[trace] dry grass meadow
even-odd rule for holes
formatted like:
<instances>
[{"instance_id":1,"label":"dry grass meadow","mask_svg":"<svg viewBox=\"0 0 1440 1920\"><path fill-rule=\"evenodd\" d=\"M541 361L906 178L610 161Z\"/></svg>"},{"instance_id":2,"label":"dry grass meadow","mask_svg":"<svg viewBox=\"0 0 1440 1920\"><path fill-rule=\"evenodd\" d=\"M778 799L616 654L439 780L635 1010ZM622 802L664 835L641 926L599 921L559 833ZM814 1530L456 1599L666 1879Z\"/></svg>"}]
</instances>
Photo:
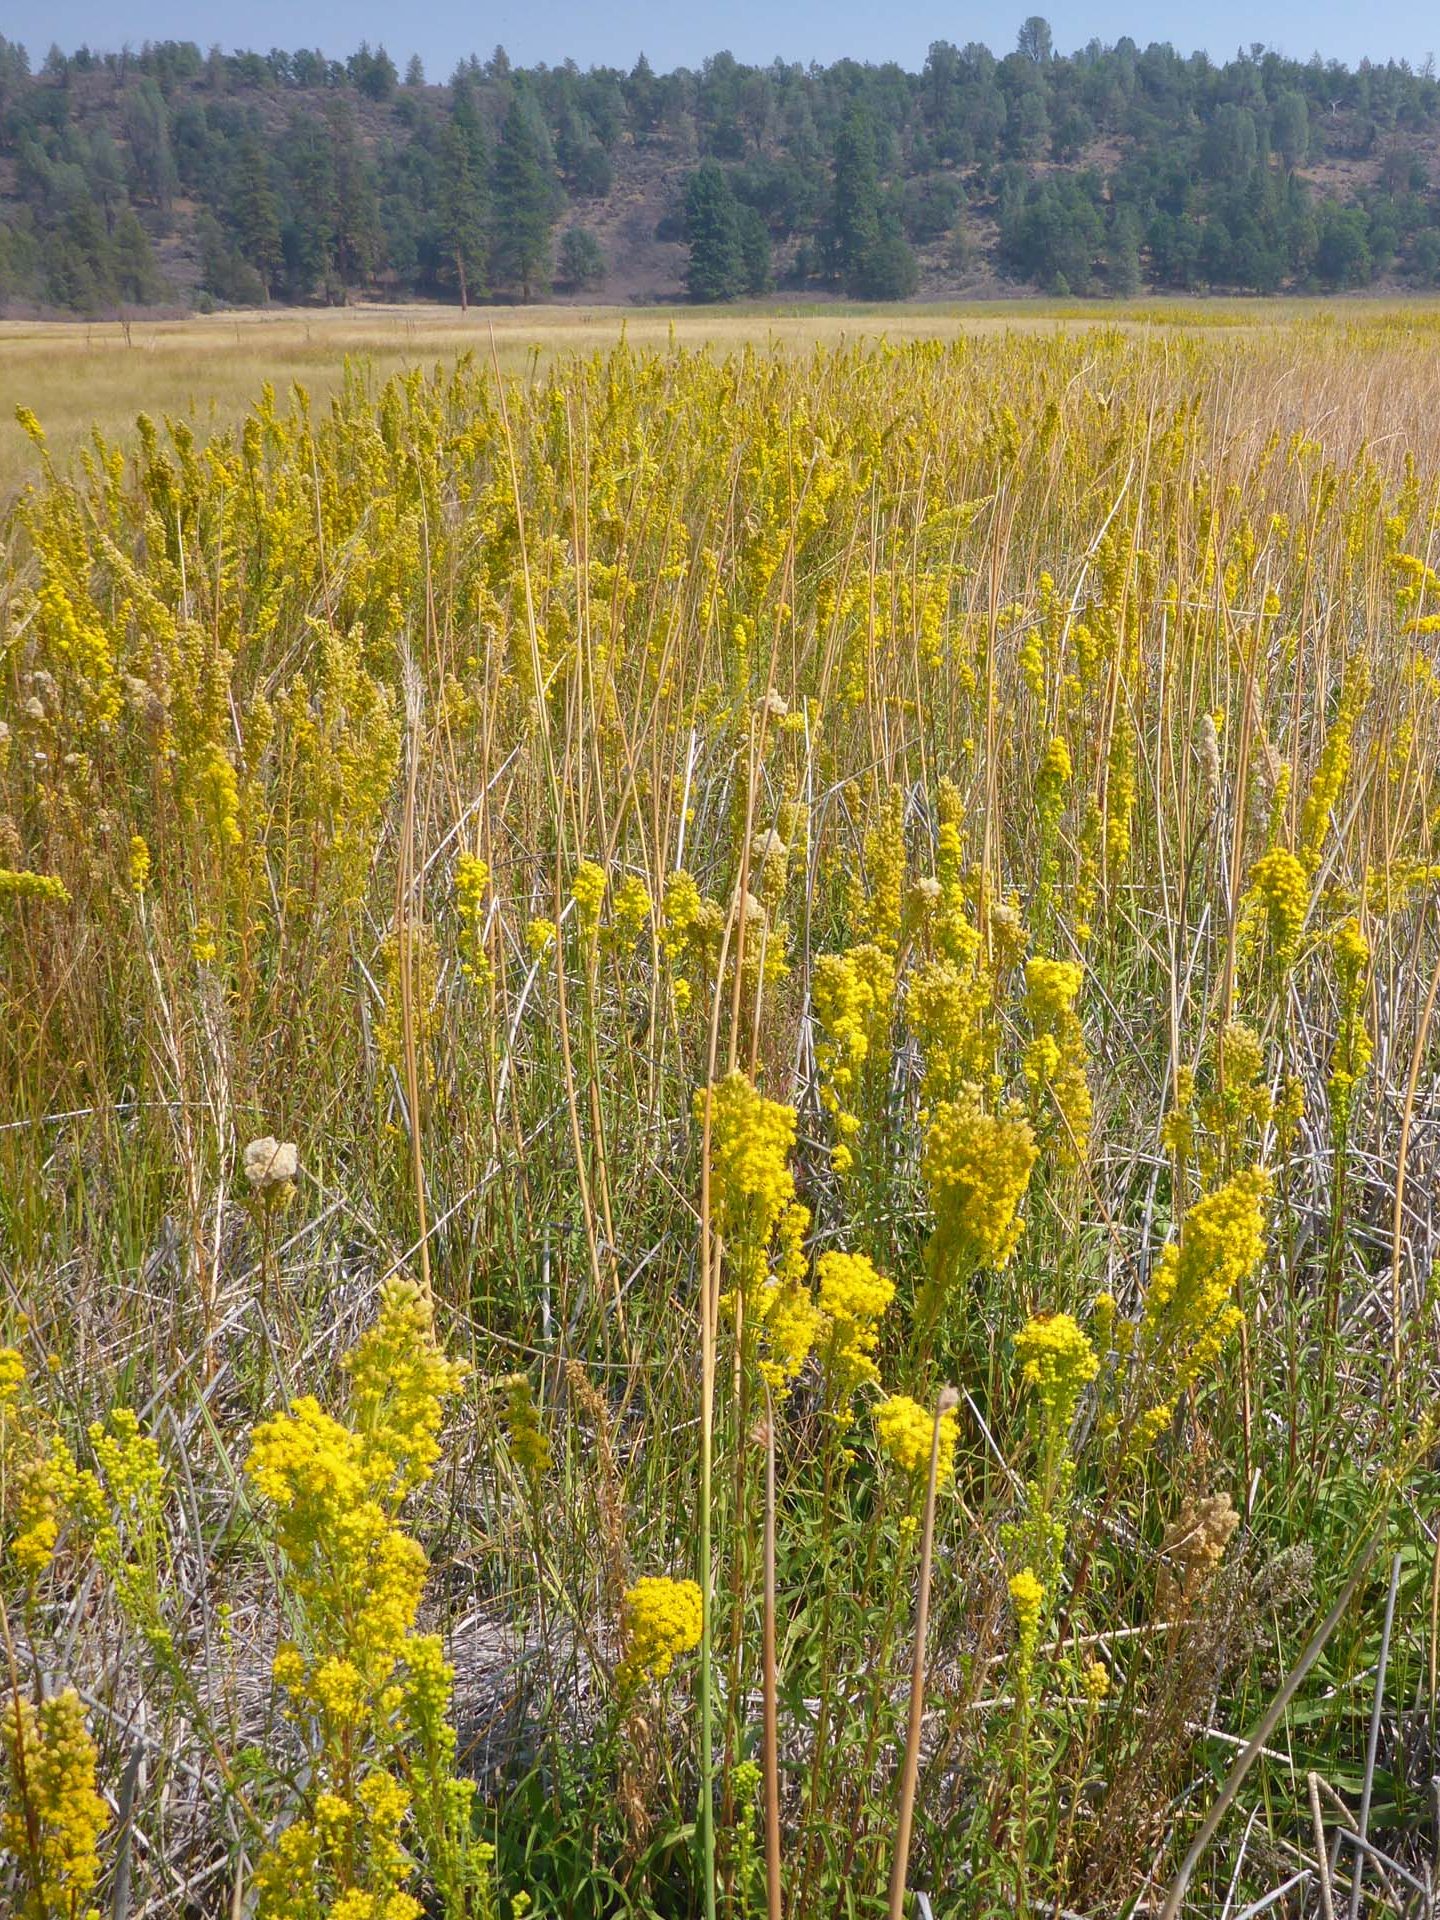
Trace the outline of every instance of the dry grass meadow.
<instances>
[{"instance_id":1,"label":"dry grass meadow","mask_svg":"<svg viewBox=\"0 0 1440 1920\"><path fill-rule=\"evenodd\" d=\"M538 307L474 309L464 317L453 306L358 306L300 311L281 308L159 321L0 321L0 499L35 470L31 447L13 424L13 407L27 405L45 422L52 454L66 459L98 429L107 439L126 438L138 413L183 417L200 431L234 424L268 381L282 394L295 381L323 400L338 387L347 359L362 361L377 376L453 361L466 352L511 374L548 363L559 353L591 353L624 338L637 350L680 348L801 350L859 340L944 340L1114 325L1127 332L1286 331L1302 320L1342 326L1352 320L1430 327L1440 313L1435 303L1319 302L1212 299L1199 304L1162 300L1104 310L1040 301L959 307L663 308Z\"/></svg>"},{"instance_id":2,"label":"dry grass meadow","mask_svg":"<svg viewBox=\"0 0 1440 1920\"><path fill-rule=\"evenodd\" d=\"M437 1920L998 1915L1434 1916L1440 1851L1440 439L1440 313L1424 306L1213 303L1190 307L800 313L368 310L0 330L0 1777L0 1911L33 1920Z\"/></svg>"}]
</instances>

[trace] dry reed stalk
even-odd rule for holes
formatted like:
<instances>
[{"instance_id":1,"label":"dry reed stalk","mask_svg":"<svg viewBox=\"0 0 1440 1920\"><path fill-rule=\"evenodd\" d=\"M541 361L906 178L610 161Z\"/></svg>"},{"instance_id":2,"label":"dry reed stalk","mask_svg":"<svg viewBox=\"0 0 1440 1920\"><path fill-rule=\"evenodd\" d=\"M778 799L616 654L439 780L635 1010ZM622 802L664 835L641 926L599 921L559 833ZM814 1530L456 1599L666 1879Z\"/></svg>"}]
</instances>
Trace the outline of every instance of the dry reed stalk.
<instances>
[{"instance_id":1,"label":"dry reed stalk","mask_svg":"<svg viewBox=\"0 0 1440 1920\"><path fill-rule=\"evenodd\" d=\"M894 1858L889 1889L889 1920L902 1920L919 1767L924 1705L927 1636L941 1433L944 1416L958 1406L959 1393L949 1385L940 1391L935 1409L922 1532L914 1648L906 1745L899 1794Z\"/></svg>"},{"instance_id":2,"label":"dry reed stalk","mask_svg":"<svg viewBox=\"0 0 1440 1920\"><path fill-rule=\"evenodd\" d=\"M780 1789L778 1753L778 1680L776 1642L776 1450L774 1415L768 1393L764 1432L765 1454L764 1545L764 1605L762 1662L766 1875L768 1920L782 1920Z\"/></svg>"}]
</instances>

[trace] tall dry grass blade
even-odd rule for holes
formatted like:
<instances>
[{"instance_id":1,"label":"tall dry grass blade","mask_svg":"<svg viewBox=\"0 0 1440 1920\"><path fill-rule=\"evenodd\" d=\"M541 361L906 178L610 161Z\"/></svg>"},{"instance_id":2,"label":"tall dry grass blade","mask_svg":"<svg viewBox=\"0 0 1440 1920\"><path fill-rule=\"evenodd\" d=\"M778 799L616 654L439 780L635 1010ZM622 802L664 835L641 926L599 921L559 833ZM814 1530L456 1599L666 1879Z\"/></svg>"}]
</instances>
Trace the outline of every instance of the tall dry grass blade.
<instances>
[{"instance_id":1,"label":"tall dry grass blade","mask_svg":"<svg viewBox=\"0 0 1440 1920\"><path fill-rule=\"evenodd\" d=\"M918 1777L925 1691L926 1651L942 1419L958 1405L959 1393L949 1385L940 1391L935 1409L922 1532L914 1647L906 1747L899 1794L895 1848L889 1891L889 1920L902 1920Z\"/></svg>"},{"instance_id":2,"label":"tall dry grass blade","mask_svg":"<svg viewBox=\"0 0 1440 1920\"><path fill-rule=\"evenodd\" d=\"M1320 1799L1318 1775L1312 1769L1307 1776L1308 1795L1314 1832L1322 1914L1322 1920L1335 1920L1335 1916L1323 1816Z\"/></svg>"},{"instance_id":3,"label":"tall dry grass blade","mask_svg":"<svg viewBox=\"0 0 1440 1920\"><path fill-rule=\"evenodd\" d=\"M1374 1695L1367 1744L1366 1761L1358 1823L1358 1835L1361 1843L1367 1843L1386 1676L1401 1566L1401 1554L1393 1555L1381 1641L1378 1653ZM1348 1920L1358 1920L1362 1893L1362 1883L1366 1852L1358 1848L1352 1879Z\"/></svg>"},{"instance_id":4,"label":"tall dry grass blade","mask_svg":"<svg viewBox=\"0 0 1440 1920\"><path fill-rule=\"evenodd\" d=\"M1402 1279L1403 1211L1409 1144L1419 1078L1440 985L1440 954L1437 954L1413 1048L1407 1081L1398 1142L1391 1245L1392 1343L1392 1367L1394 1377L1398 1385L1402 1351L1403 1293ZM1431 1693L1433 1704L1434 1688L1432 1679Z\"/></svg>"},{"instance_id":5,"label":"tall dry grass blade","mask_svg":"<svg viewBox=\"0 0 1440 1920\"><path fill-rule=\"evenodd\" d=\"M419 760L419 738L422 692L420 678L408 649L402 651L402 675L406 720L406 782L396 889L396 933L402 1021L403 1053L422 1287L428 1300L433 1298L432 1289L423 1155L412 927L412 892L415 875L415 823Z\"/></svg>"},{"instance_id":6,"label":"tall dry grass blade","mask_svg":"<svg viewBox=\"0 0 1440 1920\"><path fill-rule=\"evenodd\" d=\"M776 1451L774 1412L767 1393L765 1421L765 1479L763 1569L763 1645L762 1650L763 1726L767 1910L768 1920L782 1920L781 1842L778 1717L778 1682L776 1638Z\"/></svg>"}]
</instances>

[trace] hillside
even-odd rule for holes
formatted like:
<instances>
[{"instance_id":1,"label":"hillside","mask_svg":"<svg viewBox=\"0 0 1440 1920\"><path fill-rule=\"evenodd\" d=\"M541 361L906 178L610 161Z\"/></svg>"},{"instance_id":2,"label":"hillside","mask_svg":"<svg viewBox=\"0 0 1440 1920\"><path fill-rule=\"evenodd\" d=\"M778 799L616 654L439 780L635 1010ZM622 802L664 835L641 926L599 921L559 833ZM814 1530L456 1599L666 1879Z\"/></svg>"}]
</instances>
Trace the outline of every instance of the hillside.
<instances>
[{"instance_id":1,"label":"hillside","mask_svg":"<svg viewBox=\"0 0 1440 1920\"><path fill-rule=\"evenodd\" d=\"M343 64L314 53L224 54L173 41L122 54L52 52L34 73L24 50L0 37L0 306L12 313L397 298L531 298L540 292L626 303L785 290L876 299L1013 293L1132 294L1141 290L1326 291L1378 283L1432 287L1440 276L1440 88L1428 70L1288 61L1258 46L1224 64L1126 40L1058 56L1044 21L1030 20L1011 54L936 43L918 75L895 66L747 67L720 53L698 70L512 68L502 52L464 62L443 86L365 46Z\"/></svg>"}]
</instances>

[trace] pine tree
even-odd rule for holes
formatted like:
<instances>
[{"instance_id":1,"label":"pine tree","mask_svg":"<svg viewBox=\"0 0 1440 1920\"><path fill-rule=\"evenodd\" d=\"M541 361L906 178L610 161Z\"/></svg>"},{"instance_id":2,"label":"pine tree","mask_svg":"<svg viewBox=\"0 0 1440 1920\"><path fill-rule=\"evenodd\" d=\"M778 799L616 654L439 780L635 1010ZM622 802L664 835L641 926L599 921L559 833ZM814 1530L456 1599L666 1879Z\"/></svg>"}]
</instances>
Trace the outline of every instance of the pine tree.
<instances>
[{"instance_id":1,"label":"pine tree","mask_svg":"<svg viewBox=\"0 0 1440 1920\"><path fill-rule=\"evenodd\" d=\"M573 291L580 291L602 282L605 272L605 260L600 246L593 233L583 227L569 227L563 235L559 247L558 270L560 283Z\"/></svg>"},{"instance_id":2,"label":"pine tree","mask_svg":"<svg viewBox=\"0 0 1440 1920\"><path fill-rule=\"evenodd\" d=\"M369 277L375 269L380 249L379 217L368 162L360 142L352 110L343 98L327 109L332 141L334 192L334 259L342 288Z\"/></svg>"},{"instance_id":3,"label":"pine tree","mask_svg":"<svg viewBox=\"0 0 1440 1920\"><path fill-rule=\"evenodd\" d=\"M858 104L851 108L837 134L834 151L834 185L828 237L828 250L834 270L848 293L858 293L865 262L878 245L880 233L880 203L874 130L869 113Z\"/></svg>"},{"instance_id":4,"label":"pine tree","mask_svg":"<svg viewBox=\"0 0 1440 1920\"><path fill-rule=\"evenodd\" d=\"M463 312L473 296L485 293L484 276L488 236L488 185L483 133L468 87L457 90L453 115L442 136L440 148L439 220L446 259L453 267Z\"/></svg>"},{"instance_id":5,"label":"pine tree","mask_svg":"<svg viewBox=\"0 0 1440 1920\"><path fill-rule=\"evenodd\" d=\"M834 186L826 249L831 269L851 297L880 300L906 298L914 289L918 275L913 254L899 229L898 216L883 219L873 123L867 110L859 104L852 107L836 137Z\"/></svg>"},{"instance_id":6,"label":"pine tree","mask_svg":"<svg viewBox=\"0 0 1440 1920\"><path fill-rule=\"evenodd\" d=\"M294 113L281 147L285 180L283 245L289 289L301 298L311 297L318 285L330 282L334 264L335 174L332 146L325 123L312 113Z\"/></svg>"},{"instance_id":7,"label":"pine tree","mask_svg":"<svg viewBox=\"0 0 1440 1920\"><path fill-rule=\"evenodd\" d=\"M549 281L551 232L562 199L548 136L538 109L528 92L517 84L506 112L493 168L492 276L497 285L519 289L526 303Z\"/></svg>"},{"instance_id":8,"label":"pine tree","mask_svg":"<svg viewBox=\"0 0 1440 1920\"><path fill-rule=\"evenodd\" d=\"M739 209L739 241L745 293L755 298L771 291L771 244L769 231L762 216L753 206L741 205Z\"/></svg>"},{"instance_id":9,"label":"pine tree","mask_svg":"<svg viewBox=\"0 0 1440 1920\"><path fill-rule=\"evenodd\" d=\"M684 226L690 254L685 283L691 299L705 304L732 299L745 287L746 269L739 207L724 170L713 161L704 163L690 175L685 196Z\"/></svg>"},{"instance_id":10,"label":"pine tree","mask_svg":"<svg viewBox=\"0 0 1440 1920\"><path fill-rule=\"evenodd\" d=\"M241 257L254 269L261 282L266 300L283 261L279 203L272 185L268 160L257 138L252 133L241 142L230 206L230 217Z\"/></svg>"},{"instance_id":11,"label":"pine tree","mask_svg":"<svg viewBox=\"0 0 1440 1920\"><path fill-rule=\"evenodd\" d=\"M143 304L155 299L162 290L162 284L148 237L133 209L128 207L118 215L110 241L110 265L115 288L122 300L135 304Z\"/></svg>"}]
</instances>

